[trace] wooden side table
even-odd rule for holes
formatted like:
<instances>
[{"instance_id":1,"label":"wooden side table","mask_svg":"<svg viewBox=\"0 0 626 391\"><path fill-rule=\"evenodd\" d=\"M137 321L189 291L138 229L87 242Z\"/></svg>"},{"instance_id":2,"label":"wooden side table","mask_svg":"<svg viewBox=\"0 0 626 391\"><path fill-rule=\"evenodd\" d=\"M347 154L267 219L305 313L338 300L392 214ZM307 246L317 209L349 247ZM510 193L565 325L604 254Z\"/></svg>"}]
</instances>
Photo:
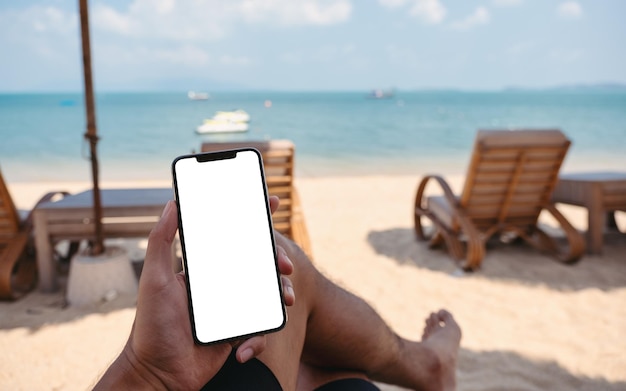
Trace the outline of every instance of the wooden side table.
<instances>
[{"instance_id":1,"label":"wooden side table","mask_svg":"<svg viewBox=\"0 0 626 391\"><path fill-rule=\"evenodd\" d=\"M586 173L574 173L560 175L553 194L553 201L555 202L575 205L584 207L588 210L587 252L594 254L600 254L602 250L604 229L607 225L616 228L614 217L614 210L626 211L626 172L588 172Z\"/></svg>"}]
</instances>

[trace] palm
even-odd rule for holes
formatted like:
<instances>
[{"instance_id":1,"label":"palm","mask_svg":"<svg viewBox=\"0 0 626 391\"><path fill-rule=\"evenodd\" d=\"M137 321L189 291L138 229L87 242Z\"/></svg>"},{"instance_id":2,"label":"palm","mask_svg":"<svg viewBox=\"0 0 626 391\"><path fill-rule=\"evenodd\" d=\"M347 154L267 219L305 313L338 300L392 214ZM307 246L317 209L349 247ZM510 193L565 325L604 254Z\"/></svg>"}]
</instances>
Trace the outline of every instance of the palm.
<instances>
[{"instance_id":1,"label":"palm","mask_svg":"<svg viewBox=\"0 0 626 391\"><path fill-rule=\"evenodd\" d=\"M230 345L224 344L209 346L198 346L193 342L187 307L187 295L185 287L184 276L179 274L162 285L151 284L152 279L145 279L147 282L138 299L138 310L133 329L133 349L155 373L161 373L161 380L165 384L170 384L170 388L198 389L217 373L225 361L231 349ZM189 383L184 385L180 383L180 379L184 379ZM175 380L175 384L168 383Z\"/></svg>"}]
</instances>

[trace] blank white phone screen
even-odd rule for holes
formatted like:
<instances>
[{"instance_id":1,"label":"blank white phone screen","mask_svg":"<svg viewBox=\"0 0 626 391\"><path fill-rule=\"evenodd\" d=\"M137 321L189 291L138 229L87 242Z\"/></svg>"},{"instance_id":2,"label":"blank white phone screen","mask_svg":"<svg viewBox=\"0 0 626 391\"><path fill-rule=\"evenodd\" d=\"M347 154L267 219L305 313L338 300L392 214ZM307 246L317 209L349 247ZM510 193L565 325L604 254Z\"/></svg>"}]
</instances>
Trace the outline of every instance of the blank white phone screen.
<instances>
[{"instance_id":1,"label":"blank white phone screen","mask_svg":"<svg viewBox=\"0 0 626 391\"><path fill-rule=\"evenodd\" d=\"M260 155L254 150L243 150L230 157L216 160L200 161L194 157L182 157L174 161L174 175L180 215L180 232L190 295L190 308L195 336L199 343L209 343L279 329L284 325L285 315L274 252L271 224L262 173Z\"/></svg>"}]
</instances>

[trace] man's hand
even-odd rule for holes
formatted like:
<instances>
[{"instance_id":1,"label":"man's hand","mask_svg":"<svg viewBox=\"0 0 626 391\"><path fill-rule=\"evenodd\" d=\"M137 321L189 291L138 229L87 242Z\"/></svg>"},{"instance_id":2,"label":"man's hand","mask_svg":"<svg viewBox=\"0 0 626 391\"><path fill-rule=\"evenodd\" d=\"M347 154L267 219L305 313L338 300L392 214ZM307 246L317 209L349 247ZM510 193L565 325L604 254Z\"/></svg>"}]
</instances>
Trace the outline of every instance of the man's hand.
<instances>
[{"instance_id":1,"label":"man's hand","mask_svg":"<svg viewBox=\"0 0 626 391\"><path fill-rule=\"evenodd\" d=\"M220 369L226 360L232 349L232 345L227 343L205 346L196 345L192 337L188 306L185 277L183 273L174 273L172 269L171 248L178 226L176 204L171 200L166 206L159 222L150 234L148 246L139 286L136 316L129 339L121 354L107 371L96 387L98 389L126 387L160 389L199 389L211 379ZM285 305L293 305L295 298L291 282L286 276L293 272L293 265L282 248L277 246L279 269L283 286ZM262 335L250 338L238 345L236 355L238 361L244 362L260 354L265 347L266 337ZM270 205L272 213L278 208L278 197L270 197Z\"/></svg>"}]
</instances>

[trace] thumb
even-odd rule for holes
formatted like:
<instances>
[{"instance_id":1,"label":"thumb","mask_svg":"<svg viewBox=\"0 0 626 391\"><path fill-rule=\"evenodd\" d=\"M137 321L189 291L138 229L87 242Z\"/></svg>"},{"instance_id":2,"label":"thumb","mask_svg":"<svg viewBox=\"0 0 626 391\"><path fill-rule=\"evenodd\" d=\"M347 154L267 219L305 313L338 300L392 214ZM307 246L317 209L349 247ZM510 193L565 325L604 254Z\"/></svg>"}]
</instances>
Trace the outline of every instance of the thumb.
<instances>
[{"instance_id":1,"label":"thumb","mask_svg":"<svg viewBox=\"0 0 626 391\"><path fill-rule=\"evenodd\" d=\"M177 207L175 202L171 200L166 204L159 221L150 233L146 253L142 275L146 274L152 281L164 279L166 280L174 275L172 267L172 246L178 226L177 211Z\"/></svg>"}]
</instances>

